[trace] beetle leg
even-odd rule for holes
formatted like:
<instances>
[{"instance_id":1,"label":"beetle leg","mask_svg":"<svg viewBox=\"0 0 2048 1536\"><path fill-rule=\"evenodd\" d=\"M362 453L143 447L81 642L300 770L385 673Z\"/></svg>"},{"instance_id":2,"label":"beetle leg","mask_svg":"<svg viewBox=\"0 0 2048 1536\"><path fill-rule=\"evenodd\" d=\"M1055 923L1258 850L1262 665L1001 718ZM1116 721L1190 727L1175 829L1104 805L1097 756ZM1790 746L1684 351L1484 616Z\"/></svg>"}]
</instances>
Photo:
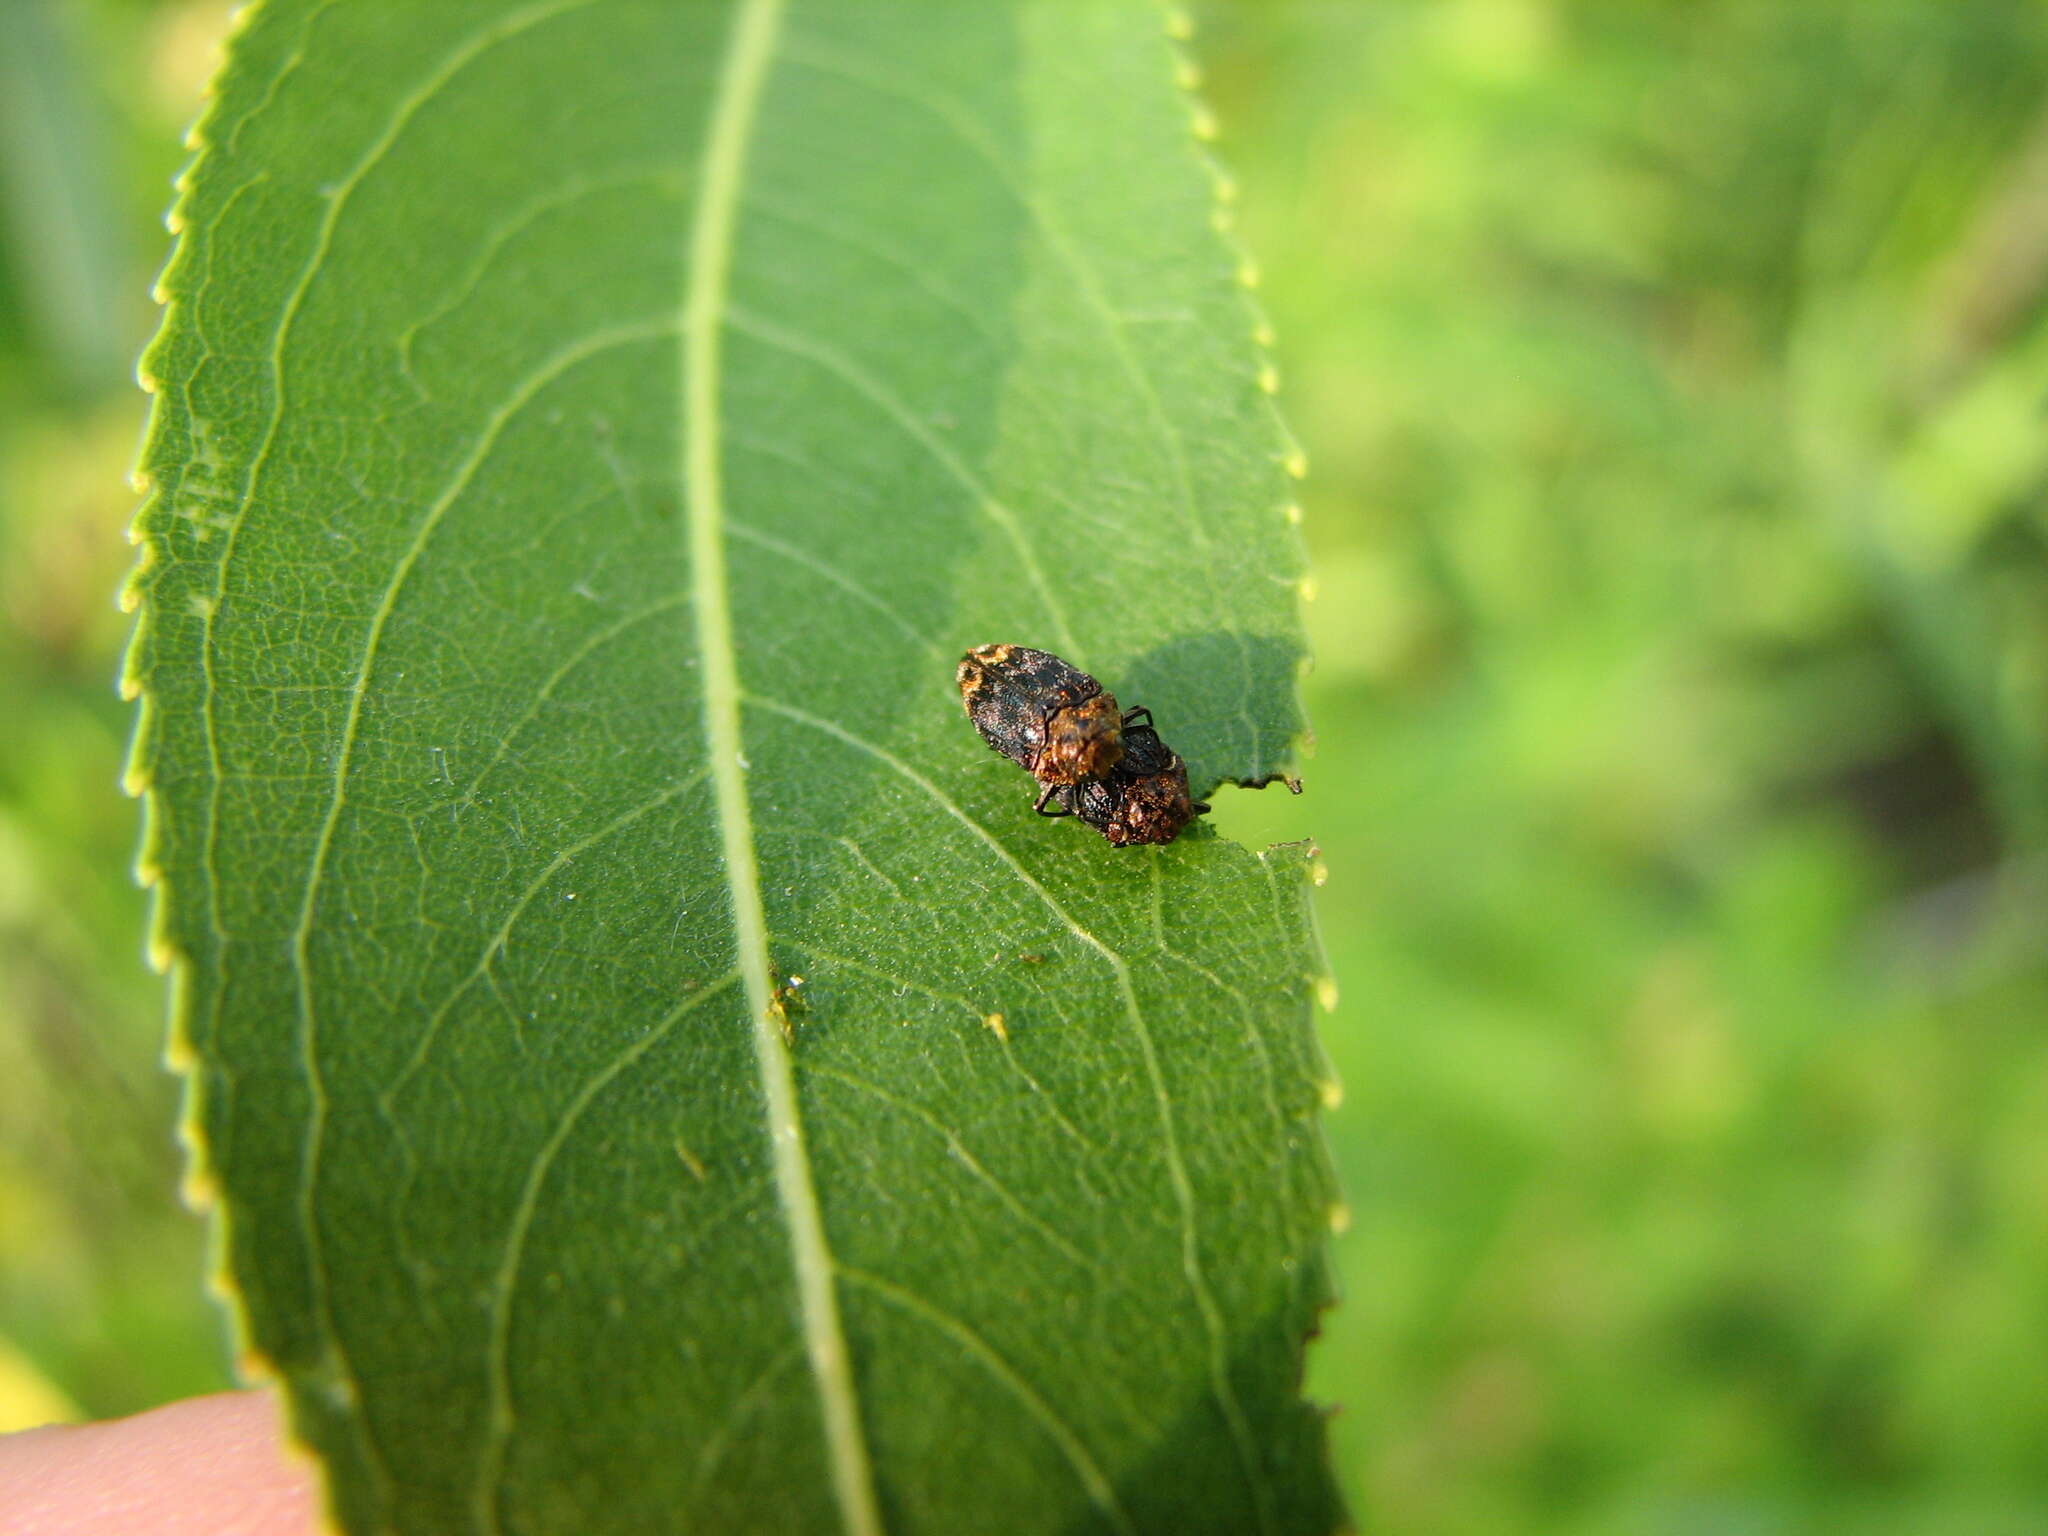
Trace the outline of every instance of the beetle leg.
<instances>
[{"instance_id":1,"label":"beetle leg","mask_svg":"<svg viewBox=\"0 0 2048 1536\"><path fill-rule=\"evenodd\" d=\"M1125 727L1131 727L1140 715L1144 716L1144 725L1149 728L1153 723L1152 713L1148 707L1138 706L1125 711L1121 717L1120 724Z\"/></svg>"},{"instance_id":2,"label":"beetle leg","mask_svg":"<svg viewBox=\"0 0 2048 1536\"><path fill-rule=\"evenodd\" d=\"M1062 803L1053 800L1058 785L1049 784L1044 787L1033 808L1040 815L1055 819L1073 815L1073 811ZM1057 804L1059 808L1048 810L1047 806L1049 802Z\"/></svg>"}]
</instances>

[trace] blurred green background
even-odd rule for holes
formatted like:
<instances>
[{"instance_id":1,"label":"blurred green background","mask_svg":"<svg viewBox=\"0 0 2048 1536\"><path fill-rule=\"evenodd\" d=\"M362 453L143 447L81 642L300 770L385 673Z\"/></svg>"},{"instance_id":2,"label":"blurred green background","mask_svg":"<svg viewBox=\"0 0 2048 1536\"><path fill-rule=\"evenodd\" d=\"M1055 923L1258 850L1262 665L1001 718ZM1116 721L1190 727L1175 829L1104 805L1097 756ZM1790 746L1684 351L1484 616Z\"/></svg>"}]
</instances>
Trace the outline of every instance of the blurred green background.
<instances>
[{"instance_id":1,"label":"blurred green background","mask_svg":"<svg viewBox=\"0 0 2048 1536\"><path fill-rule=\"evenodd\" d=\"M1224 794L1218 820L1245 839L1315 835L1330 873L1320 910L1343 1002L1322 1024L1349 1095L1329 1124L1351 1207L1338 1250L1345 1295L1311 1361L1360 1525L1390 1532L2037 1532L2048 1528L2048 397L2048 10L2028 0L1336 0L1199 6L1197 45L1312 473L1303 494L1318 576L1306 796ZM111 688L129 622L115 610L142 402L130 380L165 242L159 218L227 9L219 0L8 0L0 10L0 1421L119 1413L228 1382L222 1328L198 1286L204 1234L177 1206L173 1086L159 1067L161 986L139 963L144 906L127 872L137 817L117 788L129 713Z\"/></svg>"}]
</instances>

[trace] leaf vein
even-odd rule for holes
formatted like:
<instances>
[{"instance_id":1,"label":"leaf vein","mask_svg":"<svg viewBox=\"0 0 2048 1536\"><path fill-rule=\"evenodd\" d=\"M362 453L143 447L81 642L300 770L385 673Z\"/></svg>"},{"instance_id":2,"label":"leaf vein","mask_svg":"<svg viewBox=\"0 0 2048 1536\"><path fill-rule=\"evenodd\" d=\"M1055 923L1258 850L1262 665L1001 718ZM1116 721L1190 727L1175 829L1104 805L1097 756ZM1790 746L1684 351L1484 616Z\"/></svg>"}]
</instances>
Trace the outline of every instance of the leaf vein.
<instances>
[{"instance_id":1,"label":"leaf vein","mask_svg":"<svg viewBox=\"0 0 2048 1536\"><path fill-rule=\"evenodd\" d=\"M737 655L730 602L723 475L723 332L732 322L730 276L745 158L778 39L782 0L740 0L713 94L688 248L688 278L683 300L683 425L681 474L699 657L703 668L703 727L713 777L738 966L745 981L777 1193L788 1228L799 1320L819 1399L828 1459L841 1519L851 1536L879 1536L883 1530L833 1278L833 1264L812 1179L789 1057L771 1005L768 941L744 764Z\"/></svg>"},{"instance_id":2,"label":"leaf vein","mask_svg":"<svg viewBox=\"0 0 2048 1536\"><path fill-rule=\"evenodd\" d=\"M732 1403L724 1418L699 1449L688 1492L682 1502L685 1509L694 1506L701 1497L705 1486L732 1443L736 1430L766 1401L769 1390L782 1373L805 1355L801 1341L795 1341L776 1354L755 1379ZM700 1521L685 1519L680 1528L686 1530L699 1529Z\"/></svg>"},{"instance_id":3,"label":"leaf vein","mask_svg":"<svg viewBox=\"0 0 2048 1536\"><path fill-rule=\"evenodd\" d=\"M395 1120L395 1100L424 1064L446 1018L463 995L489 972L493 958L507 951L512 930L541 891L574 859L617 835L649 813L689 792L706 781L709 771L707 767L687 776L612 819L604 826L559 850L521 891L485 943L469 974L451 990L436 1008L406 1064L378 1097L388 1116Z\"/></svg>"},{"instance_id":4,"label":"leaf vein","mask_svg":"<svg viewBox=\"0 0 2048 1536\"><path fill-rule=\"evenodd\" d=\"M1136 1536L1136 1529L1105 1474L1076 1432L1017 1370L974 1329L913 1292L881 1276L865 1271L842 1266L839 1273L847 1280L927 1323L954 1341L1010 1393L1047 1434L1069 1464L1088 1497L1119 1531Z\"/></svg>"},{"instance_id":5,"label":"leaf vein","mask_svg":"<svg viewBox=\"0 0 2048 1536\"><path fill-rule=\"evenodd\" d=\"M673 175L661 168L636 168L607 176L579 178L534 198L499 223L479 242L475 255L441 299L402 329L395 341L399 370L422 400L432 398L416 379L412 352L419 336L460 308L478 288L508 243L542 220L585 199L635 186L650 186L663 191L673 191Z\"/></svg>"},{"instance_id":6,"label":"leaf vein","mask_svg":"<svg viewBox=\"0 0 2048 1536\"><path fill-rule=\"evenodd\" d=\"M951 1128L928 1110L858 1076L827 1066L808 1067L807 1075L830 1079L876 1098L903 1115L916 1120L943 1140L950 1155L986 1186L1009 1211L1075 1264L1100 1273L1101 1262L1082 1252L1030 1208L979 1161Z\"/></svg>"},{"instance_id":7,"label":"leaf vein","mask_svg":"<svg viewBox=\"0 0 2048 1536\"><path fill-rule=\"evenodd\" d=\"M515 1422L510 1390L508 1340L519 1266L542 1189L564 1144L595 1097L668 1035L675 1025L701 1005L724 993L739 976L735 970L689 997L588 1080L567 1105L529 1171L509 1228L504 1252L492 1290L489 1342L486 1355L489 1407L471 1507L479 1529L495 1531L500 1527L495 1495L502 1471L504 1452Z\"/></svg>"},{"instance_id":8,"label":"leaf vein","mask_svg":"<svg viewBox=\"0 0 2048 1536\"><path fill-rule=\"evenodd\" d=\"M727 320L733 329L762 344L811 361L836 377L886 416L968 492L981 512L991 520L1010 542L1064 647L1077 655L1081 649L1019 519L930 427L890 390L855 361L825 343L785 329L735 306L728 309Z\"/></svg>"},{"instance_id":9,"label":"leaf vein","mask_svg":"<svg viewBox=\"0 0 2048 1536\"><path fill-rule=\"evenodd\" d=\"M1244 1029L1244 1036L1259 1064L1263 1096L1273 1130L1276 1155L1282 1175L1282 1198L1267 1216L1289 1209L1286 1199L1287 1167L1285 1155L1288 1125L1278 1094L1276 1073L1268 1046L1257 1026L1255 1015L1247 994L1207 966L1173 948L1166 938L1163 925L1163 878L1156 850L1152 863L1153 915L1159 950L1164 957L1195 972L1233 1001Z\"/></svg>"},{"instance_id":10,"label":"leaf vein","mask_svg":"<svg viewBox=\"0 0 2048 1536\"><path fill-rule=\"evenodd\" d=\"M623 340L640 340L652 333L643 329L601 334L557 354L518 386L493 417L467 459L424 516L373 613L350 688L326 810L316 834L303 897L290 944L298 1007L297 1049L309 1100L295 1211L306 1243L313 1309L333 1365L355 1391L354 1374L336 1328L328 1298L325 1259L314 1210L326 1131L327 1097L319 1055L319 1036L309 951L318 898L333 841L346 798L346 787L369 681L386 626L402 590L442 517L466 488L505 425L546 383L577 362ZM388 1479L388 1470L379 1465L379 1476Z\"/></svg>"},{"instance_id":11,"label":"leaf vein","mask_svg":"<svg viewBox=\"0 0 2048 1536\"><path fill-rule=\"evenodd\" d=\"M887 619L909 638L934 657L945 655L938 645L913 626L885 601L842 573L834 570L798 547L729 518L726 525L729 532L758 547L808 569Z\"/></svg>"},{"instance_id":12,"label":"leaf vein","mask_svg":"<svg viewBox=\"0 0 2048 1536\"><path fill-rule=\"evenodd\" d=\"M250 513L285 414L284 357L297 317L330 251L336 227L355 190L395 144L415 115L458 73L489 48L550 17L592 2L588 0L556 0L515 13L459 45L400 102L380 134L330 196L310 253L284 303L269 348L272 409L243 481L242 492L224 539L216 571L214 597L205 610L201 631L202 727L212 771L202 845L202 862L210 872L216 870L223 775L218 744L218 687L214 666L216 626L239 536ZM352 1364L335 1324L329 1299L323 1247L313 1209L327 1110L327 1092L319 1063L306 952L319 876L340 810L342 777L362 699L358 688L345 724L332 805L316 842L313 868L292 947L302 1021L298 1050L309 1103L296 1214L306 1248L312 1306L331 1367L339 1372L352 1396L359 1391ZM358 1437L371 1472L386 1491L391 1474L359 1420ZM221 931L217 878L210 878L208 899L215 930ZM211 1009L215 1025L224 989L216 987ZM371 650L386 609L373 620Z\"/></svg>"},{"instance_id":13,"label":"leaf vein","mask_svg":"<svg viewBox=\"0 0 2048 1536\"><path fill-rule=\"evenodd\" d=\"M897 900L908 901L909 897L900 884L874 863L858 842L841 834L821 832L810 828L787 826L770 829L776 835L795 838L808 838L830 842L842 847L859 866L888 888Z\"/></svg>"},{"instance_id":14,"label":"leaf vein","mask_svg":"<svg viewBox=\"0 0 2048 1536\"><path fill-rule=\"evenodd\" d=\"M588 659L628 631L647 620L686 605L688 595L676 593L629 613L591 634L572 648L536 691L526 709L501 734L496 748L459 797L434 810L465 808L476 804L476 796L489 776L510 752L513 743L537 718L557 687Z\"/></svg>"}]
</instances>

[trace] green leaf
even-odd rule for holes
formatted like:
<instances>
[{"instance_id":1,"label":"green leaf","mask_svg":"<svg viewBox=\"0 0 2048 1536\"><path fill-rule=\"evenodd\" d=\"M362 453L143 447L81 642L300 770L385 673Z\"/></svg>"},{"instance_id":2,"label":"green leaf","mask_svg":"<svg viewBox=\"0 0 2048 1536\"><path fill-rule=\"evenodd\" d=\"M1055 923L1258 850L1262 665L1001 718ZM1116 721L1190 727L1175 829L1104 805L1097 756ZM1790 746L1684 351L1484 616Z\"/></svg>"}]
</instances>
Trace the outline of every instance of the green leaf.
<instances>
[{"instance_id":1,"label":"green leaf","mask_svg":"<svg viewBox=\"0 0 2048 1536\"><path fill-rule=\"evenodd\" d=\"M1332 1190L1315 1115L1328 1089L1309 1019L1318 975L1300 847L1255 854L1200 828L1167 848L1113 849L1084 826L1034 817L1031 782L974 737L951 678L963 648L995 639L1055 648L1147 706L1203 784L1275 773L1295 738L1300 551L1289 521L1285 442L1158 14L1127 6L574 3L339 7L275 0L237 37L178 210L166 325L144 368L157 393L132 683L144 698L135 765L198 1152L252 1369L279 1374L348 1530L1324 1531L1337 1522L1318 1413L1298 1399L1301 1342L1323 1302Z\"/></svg>"}]
</instances>

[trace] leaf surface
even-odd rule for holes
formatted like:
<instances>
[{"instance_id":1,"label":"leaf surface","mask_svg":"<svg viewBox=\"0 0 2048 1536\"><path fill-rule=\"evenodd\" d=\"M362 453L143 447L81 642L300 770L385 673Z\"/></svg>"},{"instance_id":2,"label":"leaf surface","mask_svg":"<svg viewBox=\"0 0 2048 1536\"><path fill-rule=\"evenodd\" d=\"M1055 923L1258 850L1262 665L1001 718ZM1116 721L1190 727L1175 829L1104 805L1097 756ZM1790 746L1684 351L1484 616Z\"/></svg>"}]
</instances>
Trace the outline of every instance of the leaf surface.
<instances>
[{"instance_id":1,"label":"leaf surface","mask_svg":"<svg viewBox=\"0 0 2048 1536\"><path fill-rule=\"evenodd\" d=\"M1299 553L1268 382L1157 14L1121 5L454 4L348 7L274 0L237 37L179 204L165 328L144 366L156 394L131 683L144 699L132 779L148 796L143 872L161 888L156 949L175 974L175 1050L193 1074L191 1130L252 1366L279 1374L348 1530L1324 1531L1336 1521L1317 1415L1297 1398L1301 1342L1327 1292L1321 1251L1333 1197L1315 1116L1326 1086L1309 1023L1317 973L1301 849L1253 853L1200 830L1163 849L1114 850L1083 826L1034 817L1031 782L972 735L951 678L966 646L997 639L1054 648L1147 706L1203 785L1275 773L1296 737Z\"/></svg>"}]
</instances>

